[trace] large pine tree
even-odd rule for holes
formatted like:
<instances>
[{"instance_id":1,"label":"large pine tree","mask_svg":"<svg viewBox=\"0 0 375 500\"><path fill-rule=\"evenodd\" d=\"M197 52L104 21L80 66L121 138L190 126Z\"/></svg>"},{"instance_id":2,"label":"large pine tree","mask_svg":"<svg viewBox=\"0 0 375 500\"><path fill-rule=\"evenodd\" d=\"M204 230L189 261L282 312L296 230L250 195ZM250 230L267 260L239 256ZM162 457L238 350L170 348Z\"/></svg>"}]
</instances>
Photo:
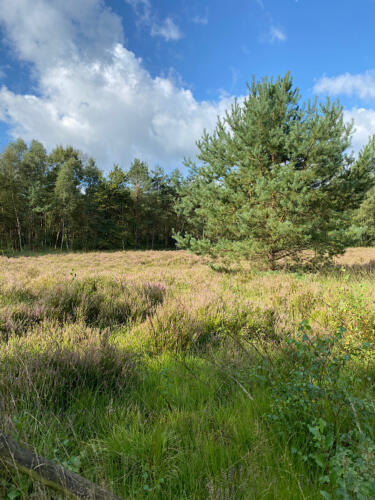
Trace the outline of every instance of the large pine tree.
<instances>
[{"instance_id":1,"label":"large pine tree","mask_svg":"<svg viewBox=\"0 0 375 500\"><path fill-rule=\"evenodd\" d=\"M343 251L348 242L347 231L351 210L358 206L373 181L374 167L374 150L368 147L357 163L347 151L350 145L352 125L344 122L343 110L338 102L301 102L300 95L288 72L285 77L257 82L253 79L248 95L242 103L236 102L224 118L219 120L212 135L206 132L197 143L199 165L191 164L190 183L184 186L178 209L188 220L189 225L185 233L176 235L178 244L195 252L217 256L240 256L266 259L273 268L278 260L286 257L296 259L305 250L311 250L315 258L330 257Z\"/></svg>"}]
</instances>

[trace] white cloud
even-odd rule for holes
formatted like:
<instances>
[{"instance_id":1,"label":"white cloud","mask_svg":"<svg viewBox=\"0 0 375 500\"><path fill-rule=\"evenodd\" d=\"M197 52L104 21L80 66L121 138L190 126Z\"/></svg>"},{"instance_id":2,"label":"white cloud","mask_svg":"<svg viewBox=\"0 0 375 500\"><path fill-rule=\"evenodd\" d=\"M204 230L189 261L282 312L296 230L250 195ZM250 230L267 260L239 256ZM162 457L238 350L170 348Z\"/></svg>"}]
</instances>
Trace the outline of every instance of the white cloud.
<instances>
[{"instance_id":1,"label":"white cloud","mask_svg":"<svg viewBox=\"0 0 375 500\"><path fill-rule=\"evenodd\" d=\"M155 22L151 28L151 36L159 36L163 37L167 41L171 41L171 40L175 41L181 39L183 35L179 28L171 18L167 17L163 22L159 24Z\"/></svg>"},{"instance_id":2,"label":"white cloud","mask_svg":"<svg viewBox=\"0 0 375 500\"><path fill-rule=\"evenodd\" d=\"M363 100L367 100L375 98L375 71L367 71L363 73L354 75L347 73L334 77L323 76L314 86L314 90L317 94L340 95L356 96ZM375 110L361 107L354 107L349 110L344 110L344 116L346 121L354 121L353 148L356 153L368 142L369 137L375 134Z\"/></svg>"},{"instance_id":3,"label":"white cloud","mask_svg":"<svg viewBox=\"0 0 375 500\"><path fill-rule=\"evenodd\" d=\"M161 36L167 41L176 41L182 38L183 35L180 29L172 19L168 17L161 22L155 12L153 12L151 5L150 0L125 0L133 9L137 17L137 25L144 25L150 28L150 32L151 36Z\"/></svg>"},{"instance_id":4,"label":"white cloud","mask_svg":"<svg viewBox=\"0 0 375 500\"><path fill-rule=\"evenodd\" d=\"M287 36L285 32L279 27L277 27L273 21L273 17L272 15L265 6L263 0L254 0L262 11L262 17L266 20L268 31L263 32L260 36L259 40L264 43L270 43L272 44L276 42L283 42L287 40Z\"/></svg>"},{"instance_id":5,"label":"white cloud","mask_svg":"<svg viewBox=\"0 0 375 500\"><path fill-rule=\"evenodd\" d=\"M122 20L103 4L102 0L55 0L51 1L43 0L19 0L10 2L6 0L0 0L0 23L5 29L7 37L17 55L22 59L33 63L40 69L59 63L63 60L72 60L78 58L78 46L81 58L84 55L88 57L104 57L107 48L115 43L123 41Z\"/></svg>"},{"instance_id":6,"label":"white cloud","mask_svg":"<svg viewBox=\"0 0 375 500\"><path fill-rule=\"evenodd\" d=\"M355 152L358 152L368 141L370 136L375 135L375 110L362 108L353 108L350 110L345 110L344 115L345 121L349 121L354 120L354 128L353 141L352 145Z\"/></svg>"},{"instance_id":7,"label":"white cloud","mask_svg":"<svg viewBox=\"0 0 375 500\"><path fill-rule=\"evenodd\" d=\"M18 0L14 2L0 0L0 21L8 42L19 58L32 64L36 89L34 94L18 94L3 85L0 90L0 119L8 123L13 137L21 136L27 140L37 138L50 149L57 144L70 144L95 157L104 168L115 162L127 166L136 154L152 164L159 162L167 167L180 166L183 156L193 156L196 151L195 140L200 137L204 128L213 129L217 118L230 105L231 97L224 96L217 102L198 102L191 92L169 77L151 77L137 57L124 47L121 20L99 0Z\"/></svg>"},{"instance_id":8,"label":"white cloud","mask_svg":"<svg viewBox=\"0 0 375 500\"><path fill-rule=\"evenodd\" d=\"M375 98L375 71L368 71L362 74L353 75L349 73L342 74L336 77L330 77L324 76L314 85L314 91L319 94L324 93L332 95L348 95L350 96L355 95L363 99L370 99Z\"/></svg>"},{"instance_id":9,"label":"white cloud","mask_svg":"<svg viewBox=\"0 0 375 500\"><path fill-rule=\"evenodd\" d=\"M272 26L270 27L269 36L269 40L271 43L278 42L282 42L286 41L287 37L286 35L281 29L274 26Z\"/></svg>"},{"instance_id":10,"label":"white cloud","mask_svg":"<svg viewBox=\"0 0 375 500\"><path fill-rule=\"evenodd\" d=\"M129 4L133 9L136 14L138 19L138 23L148 25L152 24L151 23L151 5L149 0L125 0L125 2Z\"/></svg>"},{"instance_id":11,"label":"white cloud","mask_svg":"<svg viewBox=\"0 0 375 500\"><path fill-rule=\"evenodd\" d=\"M193 23L203 25L207 25L208 23L208 15L202 16L196 15L198 16L193 17L192 20Z\"/></svg>"}]
</instances>

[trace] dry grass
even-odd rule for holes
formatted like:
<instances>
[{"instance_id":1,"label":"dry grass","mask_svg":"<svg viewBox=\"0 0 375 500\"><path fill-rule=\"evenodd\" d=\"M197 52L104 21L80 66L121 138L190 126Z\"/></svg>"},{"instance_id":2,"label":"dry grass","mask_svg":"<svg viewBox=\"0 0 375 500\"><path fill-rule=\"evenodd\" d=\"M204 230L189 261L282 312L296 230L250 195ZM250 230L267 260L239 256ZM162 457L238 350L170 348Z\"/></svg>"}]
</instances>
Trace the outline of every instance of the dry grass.
<instances>
[{"instance_id":1,"label":"dry grass","mask_svg":"<svg viewBox=\"0 0 375 500\"><path fill-rule=\"evenodd\" d=\"M375 248L361 247L356 248L351 248L347 249L344 255L337 258L336 261L340 264L347 266L356 265L366 265L370 263L375 261Z\"/></svg>"},{"instance_id":2,"label":"dry grass","mask_svg":"<svg viewBox=\"0 0 375 500\"><path fill-rule=\"evenodd\" d=\"M9 297L13 313L18 310L20 316L29 302L29 296L37 297L31 313L36 315L43 304L41 297L46 296L46 290L56 294L56 288L75 282L84 282L88 280L101 280L104 294L114 296L110 282L126 286L133 292L129 300L134 303L137 295L133 289L145 286L154 286L165 291L165 297L150 320L138 321L127 329L128 333L127 339L158 336L159 345L164 345L161 335L167 337L165 345L178 345L181 340L173 337L177 335L201 337L204 333L206 319L215 318L217 328L225 323L232 324L231 317L258 316L272 312L275 331L281 334L291 332L302 319L308 318L318 330L323 330L340 321L350 330L372 335L375 321L373 308L374 294L375 249L369 248L347 249L347 253L337 259L337 266L322 274L311 273L259 272L242 269L232 273L218 272L211 269L204 259L182 251L158 251L96 252L84 254L64 254L11 258L0 257L0 287L3 303L0 307L4 317L10 310L5 298ZM350 309L362 307L361 318Z\"/></svg>"},{"instance_id":3,"label":"dry grass","mask_svg":"<svg viewBox=\"0 0 375 500\"><path fill-rule=\"evenodd\" d=\"M307 319L316 333L331 333L344 325L349 338L375 340L375 249L359 248L350 250L336 260L336 265L320 273L276 271L268 272L251 269L248 263L229 272L212 270L204 259L182 251L106 252L55 254L12 258L0 257L0 386L2 419L0 428L37 447L39 452L63 462L91 479L113 487L120 494L134 498L159 498L247 498L250 491L262 498L297 498L301 489L299 477L287 447L278 450L260 416L268 411L262 386L252 403L236 381L237 375L247 373L249 360L244 360L226 344L230 335L246 340L262 339L275 347L281 338L295 334L301 321ZM22 498L49 496L21 478L7 477L4 487L0 480L0 496L11 483ZM216 349L232 369L227 378L207 358ZM307 498L314 498L317 487L312 477L302 485ZM251 392L258 389L248 380Z\"/></svg>"}]
</instances>

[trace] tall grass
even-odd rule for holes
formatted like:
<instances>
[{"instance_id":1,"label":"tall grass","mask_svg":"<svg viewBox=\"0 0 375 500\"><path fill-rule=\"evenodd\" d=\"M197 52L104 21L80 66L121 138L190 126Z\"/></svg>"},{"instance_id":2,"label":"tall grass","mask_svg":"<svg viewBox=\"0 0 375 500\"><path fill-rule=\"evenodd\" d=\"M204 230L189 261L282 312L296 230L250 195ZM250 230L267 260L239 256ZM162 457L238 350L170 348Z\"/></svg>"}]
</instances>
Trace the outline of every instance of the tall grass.
<instances>
[{"instance_id":1,"label":"tall grass","mask_svg":"<svg viewBox=\"0 0 375 500\"><path fill-rule=\"evenodd\" d=\"M371 498L372 442L375 423L372 415L375 368L371 348L375 331L372 264L375 250L358 249L343 257L336 267L319 274L256 271L246 266L231 273L212 270L203 260L182 252L127 252L51 255L0 259L0 429L48 457L127 498L235 499L264 498ZM15 470L1 466L0 471L0 498L50 498L52 493Z\"/></svg>"}]
</instances>

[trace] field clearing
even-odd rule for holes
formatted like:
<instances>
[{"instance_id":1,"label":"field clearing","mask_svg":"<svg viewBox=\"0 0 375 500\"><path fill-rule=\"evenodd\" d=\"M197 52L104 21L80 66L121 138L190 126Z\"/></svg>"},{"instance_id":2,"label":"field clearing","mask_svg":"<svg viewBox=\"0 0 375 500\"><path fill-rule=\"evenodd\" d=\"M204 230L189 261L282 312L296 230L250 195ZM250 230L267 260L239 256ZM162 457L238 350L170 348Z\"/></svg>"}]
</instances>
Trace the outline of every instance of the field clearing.
<instances>
[{"instance_id":1,"label":"field clearing","mask_svg":"<svg viewBox=\"0 0 375 500\"><path fill-rule=\"evenodd\" d=\"M362 468L355 464L363 442L359 438L345 448L354 451L348 471L339 468L336 455L322 443L327 436L308 435L320 415L335 436L334 448L340 449L341 441L366 426L369 443L375 430L373 411L362 409L373 405L374 364L371 345L375 334L375 248L352 248L337 260L337 266L320 273L250 270L214 271L204 259L182 251L141 251L74 253L0 258L0 429L59 463L126 498L182 499L321 498L323 490L333 498L341 498L335 485L344 480L350 498L375 498L355 496L350 487L362 477L364 492L373 492L374 484L365 482L375 469L375 462L362 460ZM0 468L0 498L51 498L51 491L10 468ZM332 340L332 351L315 344L309 354L300 343L289 346L284 340L298 340L301 331L311 339L333 335L340 329L344 349L352 349L353 356L341 355L341 345ZM312 385L324 375L324 392L306 398L306 409L297 406L303 392L296 366L306 364L304 378ZM356 355L363 342L368 342L370 351ZM327 367L332 367L344 377L336 380ZM311 417L301 428L295 423ZM339 469L331 479L321 479Z\"/></svg>"}]
</instances>

